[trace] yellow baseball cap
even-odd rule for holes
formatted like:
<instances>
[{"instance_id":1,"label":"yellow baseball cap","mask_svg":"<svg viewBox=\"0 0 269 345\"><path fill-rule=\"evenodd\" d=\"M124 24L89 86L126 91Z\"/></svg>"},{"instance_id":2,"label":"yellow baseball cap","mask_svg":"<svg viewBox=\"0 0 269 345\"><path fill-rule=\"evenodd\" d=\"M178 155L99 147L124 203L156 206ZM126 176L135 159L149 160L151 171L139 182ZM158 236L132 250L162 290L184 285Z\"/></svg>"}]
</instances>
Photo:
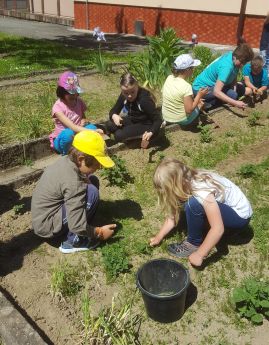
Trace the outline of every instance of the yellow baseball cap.
<instances>
[{"instance_id":1,"label":"yellow baseball cap","mask_svg":"<svg viewBox=\"0 0 269 345\"><path fill-rule=\"evenodd\" d=\"M78 133L74 136L73 142L72 144L75 148L83 153L87 154L94 157L100 164L106 168L110 168L114 166L115 164L110 157L106 155L106 149L105 142L100 134L94 131L89 130L85 130Z\"/></svg>"}]
</instances>

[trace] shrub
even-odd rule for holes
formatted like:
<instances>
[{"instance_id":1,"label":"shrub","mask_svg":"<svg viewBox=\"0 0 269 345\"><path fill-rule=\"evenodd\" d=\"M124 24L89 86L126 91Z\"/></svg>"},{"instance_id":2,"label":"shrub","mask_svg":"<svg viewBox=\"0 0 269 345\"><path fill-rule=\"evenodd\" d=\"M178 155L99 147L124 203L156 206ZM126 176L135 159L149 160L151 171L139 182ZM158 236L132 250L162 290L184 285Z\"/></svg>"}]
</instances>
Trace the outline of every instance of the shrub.
<instances>
[{"instance_id":1,"label":"shrub","mask_svg":"<svg viewBox=\"0 0 269 345\"><path fill-rule=\"evenodd\" d=\"M133 182L133 178L129 173L127 169L125 160L121 159L121 158L115 155L111 157L115 163L114 167L110 169L103 169L101 172L101 176L102 176L108 180L110 186L117 186L122 188L123 187L129 182Z\"/></svg>"},{"instance_id":2,"label":"shrub","mask_svg":"<svg viewBox=\"0 0 269 345\"><path fill-rule=\"evenodd\" d=\"M234 289L231 297L231 301L236 311L239 313L240 317L244 317L250 320L253 324L258 325L263 323L263 317L269 318L269 283L261 280L256 280L252 278L246 280L242 286Z\"/></svg>"},{"instance_id":3,"label":"shrub","mask_svg":"<svg viewBox=\"0 0 269 345\"><path fill-rule=\"evenodd\" d=\"M172 28L168 28L160 31L160 36L148 37L147 38L149 45L148 49L138 55L131 60L129 67L130 72L134 74L143 85L143 86L147 86L152 89L160 89L164 83L164 82L167 77L171 72L171 67L174 60L181 53L185 52L185 49L180 45L181 39L177 37L175 30Z\"/></svg>"},{"instance_id":4,"label":"shrub","mask_svg":"<svg viewBox=\"0 0 269 345\"><path fill-rule=\"evenodd\" d=\"M120 273L128 271L129 267L129 260L127 254L125 250L120 243L115 243L104 246L101 250L103 262L105 268L106 274L108 281L111 281L117 277Z\"/></svg>"}]
</instances>

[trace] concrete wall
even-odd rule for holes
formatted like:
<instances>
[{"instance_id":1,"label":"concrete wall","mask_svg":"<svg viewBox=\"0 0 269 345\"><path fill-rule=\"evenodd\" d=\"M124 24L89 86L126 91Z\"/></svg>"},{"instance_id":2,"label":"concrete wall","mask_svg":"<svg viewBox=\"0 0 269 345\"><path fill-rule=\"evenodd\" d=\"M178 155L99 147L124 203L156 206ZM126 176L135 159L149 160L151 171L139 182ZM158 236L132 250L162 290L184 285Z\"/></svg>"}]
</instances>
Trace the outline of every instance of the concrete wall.
<instances>
[{"instance_id":1,"label":"concrete wall","mask_svg":"<svg viewBox=\"0 0 269 345\"><path fill-rule=\"evenodd\" d=\"M72 0L59 0L60 8L60 16L63 17L67 17L74 18L74 1ZM44 0L44 12L43 14L48 15L57 16L57 0ZM34 10L33 13L40 14L42 14L42 4L42 0L33 0L33 10L31 5L31 11Z\"/></svg>"},{"instance_id":2,"label":"concrete wall","mask_svg":"<svg viewBox=\"0 0 269 345\"><path fill-rule=\"evenodd\" d=\"M154 6L156 7L145 7L146 5L158 1L148 0L144 0L144 7L139 6L121 5L112 4L108 4L109 0L105 1L94 2L90 1L86 5L85 1L75 0L74 4L75 8L75 28L80 29L92 29L97 26L101 27L102 31L107 32L127 33L131 34L135 33L135 25L137 21L143 22L144 29L143 35L154 35L159 32L159 28L173 27L179 36L186 40L190 40L192 33L197 33L199 42L204 42L234 45L237 43L237 33L241 0L229 1L229 7L226 6L226 13L223 13L225 1L212 1L189 0L188 2L180 0L176 1L177 4L182 3L188 4L188 8L193 7L195 3L200 8L205 3L202 10L194 10L176 9ZM246 14L243 36L253 47L258 47L264 19L267 11L267 2L269 8L269 2L263 0L248 0L248 11L253 11L258 9L252 4L257 3L264 8L259 10L263 15ZM129 3L134 3L134 0L121 0L121 2ZM164 4L171 0L159 1ZM211 4L213 9L209 10L209 4ZM218 7L219 11L212 11ZM230 13L232 8L235 13ZM223 8L220 8L220 2ZM89 24L87 28L87 21Z\"/></svg>"}]
</instances>

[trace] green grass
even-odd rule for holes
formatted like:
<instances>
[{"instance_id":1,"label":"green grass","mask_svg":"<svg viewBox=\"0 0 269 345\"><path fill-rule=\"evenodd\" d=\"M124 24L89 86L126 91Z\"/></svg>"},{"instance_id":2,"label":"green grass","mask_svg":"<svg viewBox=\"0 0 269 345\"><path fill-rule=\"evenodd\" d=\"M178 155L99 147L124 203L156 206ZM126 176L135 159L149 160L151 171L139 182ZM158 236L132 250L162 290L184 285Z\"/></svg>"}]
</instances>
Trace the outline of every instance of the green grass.
<instances>
[{"instance_id":1,"label":"green grass","mask_svg":"<svg viewBox=\"0 0 269 345\"><path fill-rule=\"evenodd\" d=\"M92 50L83 48L74 48L60 43L43 40L38 40L17 36L9 35L4 33L0 33L0 54L1 58L0 71L0 77L22 76L26 76L37 71L46 71L50 72L54 69L67 69L76 70L76 68L83 66L88 69L91 69L95 67L95 62L96 52ZM106 52L102 52L104 58L109 62L116 61L120 61L124 60L123 56L116 56Z\"/></svg>"}]
</instances>

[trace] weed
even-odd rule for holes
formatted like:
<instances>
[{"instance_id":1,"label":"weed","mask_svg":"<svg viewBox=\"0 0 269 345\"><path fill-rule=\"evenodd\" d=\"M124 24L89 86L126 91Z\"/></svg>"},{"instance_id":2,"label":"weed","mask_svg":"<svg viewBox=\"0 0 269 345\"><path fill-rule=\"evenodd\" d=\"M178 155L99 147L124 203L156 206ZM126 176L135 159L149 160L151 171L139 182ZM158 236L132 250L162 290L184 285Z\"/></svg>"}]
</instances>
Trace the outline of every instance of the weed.
<instances>
[{"instance_id":1,"label":"weed","mask_svg":"<svg viewBox=\"0 0 269 345\"><path fill-rule=\"evenodd\" d=\"M133 244L133 248L136 254L150 254L152 252L153 248L149 246L150 245L146 242L138 242Z\"/></svg>"},{"instance_id":2,"label":"weed","mask_svg":"<svg viewBox=\"0 0 269 345\"><path fill-rule=\"evenodd\" d=\"M101 172L101 176L102 176L108 180L110 186L117 186L122 188L129 182L133 182L133 178L129 173L127 169L125 160L124 160L119 157L115 155L111 157L115 163L114 167L110 169L103 169Z\"/></svg>"},{"instance_id":3,"label":"weed","mask_svg":"<svg viewBox=\"0 0 269 345\"><path fill-rule=\"evenodd\" d=\"M34 163L32 159L27 159L27 158L23 160L23 163L25 166L32 167Z\"/></svg>"},{"instance_id":4,"label":"weed","mask_svg":"<svg viewBox=\"0 0 269 345\"><path fill-rule=\"evenodd\" d=\"M200 130L200 141L203 143L209 143L213 140L212 135L212 131L210 125L205 125L203 126L199 125L198 127Z\"/></svg>"},{"instance_id":5,"label":"weed","mask_svg":"<svg viewBox=\"0 0 269 345\"><path fill-rule=\"evenodd\" d=\"M241 317L244 317L250 320L253 324L258 325L263 323L263 317L269 318L269 283L262 280L263 279L257 280L250 278L245 281L241 287L238 287L233 290L231 298L231 302L233 303L235 309Z\"/></svg>"},{"instance_id":6,"label":"weed","mask_svg":"<svg viewBox=\"0 0 269 345\"><path fill-rule=\"evenodd\" d=\"M23 212L23 210L25 206L24 204L16 204L18 205L14 205L13 208L14 214L19 215L21 215Z\"/></svg>"},{"instance_id":7,"label":"weed","mask_svg":"<svg viewBox=\"0 0 269 345\"><path fill-rule=\"evenodd\" d=\"M261 117L261 116L260 112L256 111L253 111L251 115L248 117L247 122L250 127L254 127L254 126L258 125L258 122Z\"/></svg>"},{"instance_id":8,"label":"weed","mask_svg":"<svg viewBox=\"0 0 269 345\"><path fill-rule=\"evenodd\" d=\"M94 59L95 65L96 69L97 67L98 72L104 75L105 75L112 72L112 63L107 63L107 61L105 59L101 50L101 44L99 44L98 51Z\"/></svg>"},{"instance_id":9,"label":"weed","mask_svg":"<svg viewBox=\"0 0 269 345\"><path fill-rule=\"evenodd\" d=\"M72 267L69 263L65 262L60 262L59 264L53 267L51 277L51 282L50 286L52 295L55 297L63 298L75 295L78 293L82 286L80 279L80 273L78 267Z\"/></svg>"},{"instance_id":10,"label":"weed","mask_svg":"<svg viewBox=\"0 0 269 345\"><path fill-rule=\"evenodd\" d=\"M124 303L119 307L116 307L115 299L113 296L111 307L109 308L104 308L96 318L90 315L90 301L88 295L84 294L82 302L82 309L83 319L82 323L84 328L83 333L84 344L105 345L115 344L116 345L139 345L138 334L141 321L141 315L134 315L132 311L132 301Z\"/></svg>"},{"instance_id":11,"label":"weed","mask_svg":"<svg viewBox=\"0 0 269 345\"><path fill-rule=\"evenodd\" d=\"M103 262L105 268L106 274L108 281L111 281L115 279L119 274L123 272L127 272L129 269L129 260L127 254L125 250L120 243L112 243L114 244L105 245L101 250Z\"/></svg>"},{"instance_id":12,"label":"weed","mask_svg":"<svg viewBox=\"0 0 269 345\"><path fill-rule=\"evenodd\" d=\"M239 170L238 174L244 178L248 178L252 177L257 176L260 174L259 167L256 165L251 164L248 164L241 166Z\"/></svg>"},{"instance_id":13,"label":"weed","mask_svg":"<svg viewBox=\"0 0 269 345\"><path fill-rule=\"evenodd\" d=\"M234 137L235 135L236 134L232 131L227 131L226 133L225 131L225 136L228 137Z\"/></svg>"}]
</instances>

